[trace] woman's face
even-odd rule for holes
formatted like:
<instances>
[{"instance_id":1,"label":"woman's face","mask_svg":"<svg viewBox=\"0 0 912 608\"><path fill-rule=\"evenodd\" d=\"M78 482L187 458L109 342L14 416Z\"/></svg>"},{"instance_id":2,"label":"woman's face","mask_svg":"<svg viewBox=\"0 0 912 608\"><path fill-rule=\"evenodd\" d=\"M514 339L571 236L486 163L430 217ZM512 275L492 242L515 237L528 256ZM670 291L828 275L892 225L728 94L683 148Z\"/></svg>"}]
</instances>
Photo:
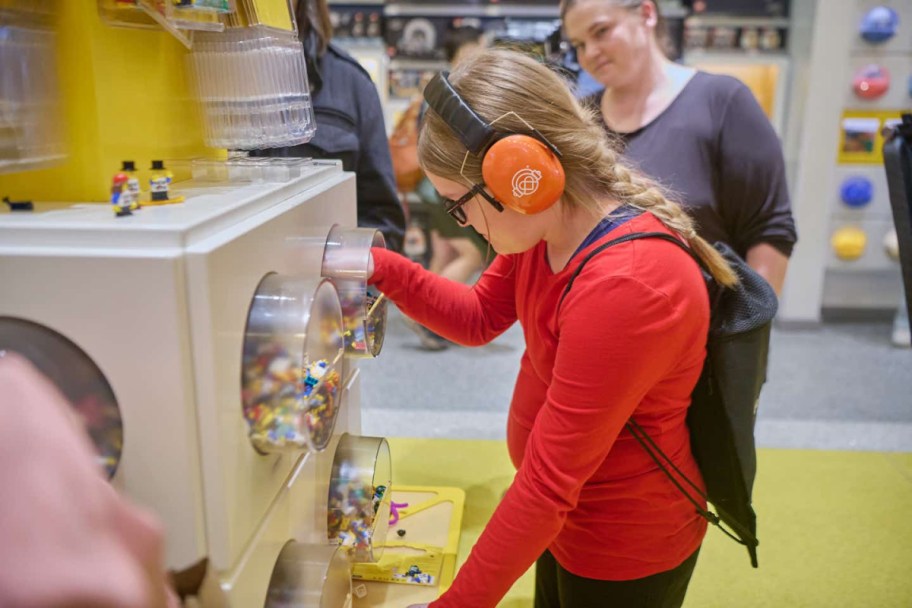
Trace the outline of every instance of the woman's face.
<instances>
[{"instance_id":1,"label":"woman's face","mask_svg":"<svg viewBox=\"0 0 912 608\"><path fill-rule=\"evenodd\" d=\"M607 88L624 87L642 76L645 65L650 59L657 17L654 6L649 1L635 7L625 7L613 0L578 0L565 14L563 24L565 35L576 50L578 61L581 67Z\"/></svg>"},{"instance_id":2,"label":"woman's face","mask_svg":"<svg viewBox=\"0 0 912 608\"><path fill-rule=\"evenodd\" d=\"M500 254L513 254L527 251L539 243L544 237L551 213L545 212L533 215L524 215L506 207L501 213L479 194L463 205L467 218L467 225L471 226L489 242L494 250ZM453 181L427 172L427 177L441 196L456 201L471 189L463 183Z\"/></svg>"}]
</instances>

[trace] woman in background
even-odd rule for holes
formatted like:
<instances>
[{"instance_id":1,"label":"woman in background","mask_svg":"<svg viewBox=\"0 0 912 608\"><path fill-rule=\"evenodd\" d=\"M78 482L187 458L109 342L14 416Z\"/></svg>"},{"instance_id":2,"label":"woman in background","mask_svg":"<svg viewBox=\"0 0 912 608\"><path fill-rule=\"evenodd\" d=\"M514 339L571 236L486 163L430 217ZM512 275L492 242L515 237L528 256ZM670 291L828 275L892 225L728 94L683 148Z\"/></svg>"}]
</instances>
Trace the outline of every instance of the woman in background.
<instances>
[{"instance_id":1,"label":"woman in background","mask_svg":"<svg viewBox=\"0 0 912 608\"><path fill-rule=\"evenodd\" d=\"M560 11L565 35L576 50L579 65L603 85L605 90L586 100L596 109L606 130L622 142L627 160L675 194L693 217L700 235L710 242L726 242L780 293L783 285L789 257L797 238L790 204L781 145L765 114L748 88L733 77L705 73L669 61L663 52L662 19L654 0L561 0Z\"/></svg>"},{"instance_id":2,"label":"woman in background","mask_svg":"<svg viewBox=\"0 0 912 608\"><path fill-rule=\"evenodd\" d=\"M260 155L340 159L344 170L356 173L358 226L377 228L382 232L390 249L401 251L405 228L405 213L398 196L387 141L383 111L377 91L369 75L356 60L331 42L332 29L326 0L297 0L295 11L300 36L304 46L310 88L317 127L315 135L309 143L296 146L256 151Z\"/></svg>"}]
</instances>

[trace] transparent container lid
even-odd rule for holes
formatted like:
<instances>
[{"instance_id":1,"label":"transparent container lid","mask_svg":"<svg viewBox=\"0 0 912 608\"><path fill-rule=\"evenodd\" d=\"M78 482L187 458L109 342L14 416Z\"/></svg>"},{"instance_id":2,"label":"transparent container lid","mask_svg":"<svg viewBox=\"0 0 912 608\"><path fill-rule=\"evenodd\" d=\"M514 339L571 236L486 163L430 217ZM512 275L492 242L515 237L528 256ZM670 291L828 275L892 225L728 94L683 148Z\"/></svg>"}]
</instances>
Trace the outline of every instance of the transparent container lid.
<instances>
[{"instance_id":1,"label":"transparent container lid","mask_svg":"<svg viewBox=\"0 0 912 608\"><path fill-rule=\"evenodd\" d=\"M345 608L351 604L351 578L350 565L342 550L333 546L303 544L290 540L283 548L274 567L270 580L265 604L265 608Z\"/></svg>"},{"instance_id":2,"label":"transparent container lid","mask_svg":"<svg viewBox=\"0 0 912 608\"><path fill-rule=\"evenodd\" d=\"M45 326L19 318L0 316L0 356L6 351L15 352L26 358L40 371L52 381L69 401L82 421L97 453L98 462L110 479L115 475L123 449L124 433L121 415L116 398L111 387L103 373L86 352L73 342L59 333Z\"/></svg>"},{"instance_id":3,"label":"transparent container lid","mask_svg":"<svg viewBox=\"0 0 912 608\"><path fill-rule=\"evenodd\" d=\"M216 159L198 158L191 161L192 176L195 180L211 182L225 182L284 183L301 177L312 164L312 160L308 158L282 157L251 157L235 152L226 160Z\"/></svg>"},{"instance_id":4,"label":"transparent container lid","mask_svg":"<svg viewBox=\"0 0 912 608\"><path fill-rule=\"evenodd\" d=\"M248 314L243 351L241 389L244 416L249 428L249 437L254 447L260 452L322 451L331 438L340 405L341 361L343 351L341 310L336 290L329 281L303 279L270 273L259 283Z\"/></svg>"},{"instance_id":5,"label":"transparent container lid","mask_svg":"<svg viewBox=\"0 0 912 608\"><path fill-rule=\"evenodd\" d=\"M339 293L343 313L345 349L346 355L359 358L377 357L381 351L385 334L387 317L387 301L385 297L367 284L371 247L385 247L385 239L378 230L367 228L346 229L334 224L327 238L322 267L322 275L332 279Z\"/></svg>"},{"instance_id":6,"label":"transparent container lid","mask_svg":"<svg viewBox=\"0 0 912 608\"><path fill-rule=\"evenodd\" d=\"M391 460L388 442L383 438L358 436L344 434L341 438L335 453L329 490L328 507L328 532L330 541L348 548L352 562L377 562L381 557L389 525L391 490Z\"/></svg>"}]
</instances>

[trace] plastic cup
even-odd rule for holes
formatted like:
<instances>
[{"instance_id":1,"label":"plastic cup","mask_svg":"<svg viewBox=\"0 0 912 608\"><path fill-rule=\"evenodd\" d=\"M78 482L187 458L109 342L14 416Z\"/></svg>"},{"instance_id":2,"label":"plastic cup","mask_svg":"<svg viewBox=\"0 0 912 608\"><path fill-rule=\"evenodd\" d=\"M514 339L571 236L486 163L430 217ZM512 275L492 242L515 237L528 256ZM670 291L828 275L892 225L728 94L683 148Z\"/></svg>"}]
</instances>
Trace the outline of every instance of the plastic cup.
<instances>
[{"instance_id":1,"label":"plastic cup","mask_svg":"<svg viewBox=\"0 0 912 608\"><path fill-rule=\"evenodd\" d=\"M273 569L266 597L265 608L341 608L350 606L351 598L351 577L350 566L343 552L334 546L302 544L295 541L289 541L283 548Z\"/></svg>"},{"instance_id":2,"label":"plastic cup","mask_svg":"<svg viewBox=\"0 0 912 608\"><path fill-rule=\"evenodd\" d=\"M336 290L329 281L303 279L270 273L259 284L248 314L243 352L241 388L244 417L248 424L250 440L257 450L265 453L291 451L322 451L331 439L340 404L342 337L341 308Z\"/></svg>"},{"instance_id":3,"label":"plastic cup","mask_svg":"<svg viewBox=\"0 0 912 608\"><path fill-rule=\"evenodd\" d=\"M338 225L334 225L327 238L322 268L322 275L332 279L339 293L343 313L345 352L347 356L359 358L371 358L379 355L385 334L387 315L387 300L367 284L371 247L385 247L384 237L378 230L366 228L345 229Z\"/></svg>"},{"instance_id":4,"label":"plastic cup","mask_svg":"<svg viewBox=\"0 0 912 608\"><path fill-rule=\"evenodd\" d=\"M329 490L328 519L328 533L330 541L347 548L351 560L355 562L376 562L381 558L389 524L391 489L391 461L388 443L384 438L357 436L344 434L341 438L335 453Z\"/></svg>"}]
</instances>

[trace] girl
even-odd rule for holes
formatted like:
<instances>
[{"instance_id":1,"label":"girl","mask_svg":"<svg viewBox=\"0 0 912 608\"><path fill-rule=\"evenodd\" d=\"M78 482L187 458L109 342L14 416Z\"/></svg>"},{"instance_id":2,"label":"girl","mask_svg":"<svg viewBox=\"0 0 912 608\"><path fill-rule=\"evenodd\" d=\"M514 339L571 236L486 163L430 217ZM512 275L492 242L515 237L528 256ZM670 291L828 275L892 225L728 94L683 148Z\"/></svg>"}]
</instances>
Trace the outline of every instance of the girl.
<instances>
[{"instance_id":1,"label":"girl","mask_svg":"<svg viewBox=\"0 0 912 608\"><path fill-rule=\"evenodd\" d=\"M590 112L582 109L560 77L532 59L510 51L484 51L459 66L448 79L456 97L441 105L427 90L447 84L441 80L426 90L430 105L419 140L419 161L456 221L472 226L487 238L498 255L473 288L446 280L394 253L374 249L372 282L408 315L454 342L472 346L487 343L519 320L527 342L512 401L507 432L508 449L518 473L450 589L430 606L477 608L494 607L518 577L536 562L536 607L680 607L705 531L705 523L623 426L632 415L688 478L703 483L690 449L685 416L703 363L709 316L707 289L697 264L677 245L656 239L637 240L610 247L590 260L560 301L580 260L601 243L634 232L665 232L689 244L723 285L737 282L731 268L695 232L690 218L649 180L625 166ZM534 132L543 149L558 152L567 183L552 205L532 215L515 210L517 200L497 199L482 175L482 159L489 150L470 152L445 109L462 102L501 134ZM513 190L520 198L543 185L532 172Z\"/></svg>"}]
</instances>

